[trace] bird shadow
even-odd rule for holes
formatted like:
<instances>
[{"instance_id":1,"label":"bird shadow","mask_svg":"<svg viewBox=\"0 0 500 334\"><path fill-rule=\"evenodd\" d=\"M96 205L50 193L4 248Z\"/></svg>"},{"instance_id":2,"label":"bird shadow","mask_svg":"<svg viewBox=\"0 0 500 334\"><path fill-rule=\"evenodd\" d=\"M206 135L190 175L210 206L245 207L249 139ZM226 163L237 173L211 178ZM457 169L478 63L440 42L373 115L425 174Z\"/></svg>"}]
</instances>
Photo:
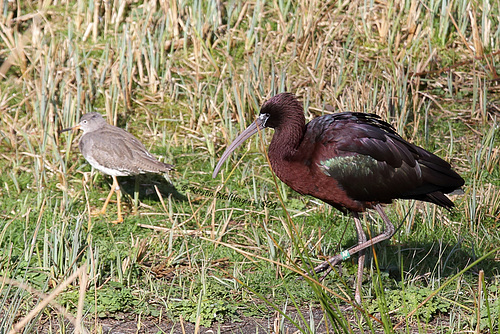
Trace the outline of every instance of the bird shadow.
<instances>
[{"instance_id":1,"label":"bird shadow","mask_svg":"<svg viewBox=\"0 0 500 334\"><path fill-rule=\"evenodd\" d=\"M396 280L401 280L405 277L425 277L429 276L448 277L453 276L465 268L478 259L481 255L475 254L474 249L469 248L464 246L462 242L452 243L437 240L433 242L410 242L403 244L395 244L386 246L383 250L379 249L377 255L380 259L379 264L381 269L388 273L390 277ZM499 274L498 263L492 256L483 260L469 269L466 273L477 275L482 269L486 277L492 277ZM404 271L403 275L400 270Z\"/></svg>"},{"instance_id":2,"label":"bird shadow","mask_svg":"<svg viewBox=\"0 0 500 334\"><path fill-rule=\"evenodd\" d=\"M376 255L378 266L381 272L387 274L389 278L399 281L406 280L410 277L414 279L424 279L434 277L450 277L456 274L478 259L481 255L475 254L474 250L464 246L462 242L452 243L448 243L437 240L433 242L410 242L402 244L396 244L388 245L387 241L375 245L373 249L368 248L366 252L365 268L375 267L374 254ZM475 276L482 270L486 278L494 277L500 274L498 261L492 256L483 260L468 270L467 273ZM355 239L345 241L348 244L357 244ZM353 256L351 260L353 264L357 262L357 256Z\"/></svg>"},{"instance_id":3,"label":"bird shadow","mask_svg":"<svg viewBox=\"0 0 500 334\"><path fill-rule=\"evenodd\" d=\"M187 197L178 191L175 186L160 174L140 174L133 176L126 176L118 177L118 181L123 194L124 193L132 202L133 200L136 187L136 181L138 184L138 197L140 201L148 200L149 201L160 201L158 193L164 198L168 198L170 196L179 201L186 201Z\"/></svg>"}]
</instances>

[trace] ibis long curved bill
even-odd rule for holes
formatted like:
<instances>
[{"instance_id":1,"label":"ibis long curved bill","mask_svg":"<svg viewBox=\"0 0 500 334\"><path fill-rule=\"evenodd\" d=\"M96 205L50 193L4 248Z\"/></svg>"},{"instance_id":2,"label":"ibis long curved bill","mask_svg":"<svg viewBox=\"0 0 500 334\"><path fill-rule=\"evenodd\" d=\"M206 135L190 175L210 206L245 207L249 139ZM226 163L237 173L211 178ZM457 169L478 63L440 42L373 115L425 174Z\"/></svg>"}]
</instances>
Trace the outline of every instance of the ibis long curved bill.
<instances>
[{"instance_id":1,"label":"ibis long curved bill","mask_svg":"<svg viewBox=\"0 0 500 334\"><path fill-rule=\"evenodd\" d=\"M259 131L266 127L266 122L269 116L268 114L261 114L258 118L239 135L231 144L226 150L223 154L215 168L212 177L215 178L226 159L231 155L233 151L237 148L247 139Z\"/></svg>"}]
</instances>

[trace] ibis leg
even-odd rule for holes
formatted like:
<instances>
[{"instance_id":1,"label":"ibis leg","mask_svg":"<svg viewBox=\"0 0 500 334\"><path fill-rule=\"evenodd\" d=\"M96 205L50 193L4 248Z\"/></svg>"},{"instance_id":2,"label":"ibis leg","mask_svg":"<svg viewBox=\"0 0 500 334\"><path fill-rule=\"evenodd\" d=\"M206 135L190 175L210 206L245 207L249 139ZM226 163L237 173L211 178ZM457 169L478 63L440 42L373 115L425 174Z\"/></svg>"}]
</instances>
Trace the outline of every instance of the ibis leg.
<instances>
[{"instance_id":1,"label":"ibis leg","mask_svg":"<svg viewBox=\"0 0 500 334\"><path fill-rule=\"evenodd\" d=\"M365 249L360 249L358 257L358 269L356 282L355 295L355 299L356 303L361 304L361 286L363 274L365 258ZM358 213L354 212L352 214L356 225L356 229L358 238L358 245L363 245L367 240L361 221L360 221ZM330 265L326 260L328 267L323 275L320 280L322 280L333 270L333 265ZM317 273L321 271L316 271L316 267L315 270Z\"/></svg>"},{"instance_id":2,"label":"ibis leg","mask_svg":"<svg viewBox=\"0 0 500 334\"><path fill-rule=\"evenodd\" d=\"M363 249L359 251L358 260L358 268L356 284L355 293L355 300L358 305L361 305L361 289L363 274L365 258L365 250ZM355 219L357 233L358 237L358 246L366 242L366 235L364 232L361 222L357 213L353 213L354 221Z\"/></svg>"},{"instance_id":3,"label":"ibis leg","mask_svg":"<svg viewBox=\"0 0 500 334\"><path fill-rule=\"evenodd\" d=\"M341 253L333 257L314 268L314 272L318 273L322 272L328 269L353 255L354 254L363 250L378 243L391 237L395 232L394 226L390 221L380 205L378 204L374 207L381 217L385 224L385 228L384 232L369 240L363 242L353 247L348 250ZM358 273L359 276L359 270Z\"/></svg>"}]
</instances>

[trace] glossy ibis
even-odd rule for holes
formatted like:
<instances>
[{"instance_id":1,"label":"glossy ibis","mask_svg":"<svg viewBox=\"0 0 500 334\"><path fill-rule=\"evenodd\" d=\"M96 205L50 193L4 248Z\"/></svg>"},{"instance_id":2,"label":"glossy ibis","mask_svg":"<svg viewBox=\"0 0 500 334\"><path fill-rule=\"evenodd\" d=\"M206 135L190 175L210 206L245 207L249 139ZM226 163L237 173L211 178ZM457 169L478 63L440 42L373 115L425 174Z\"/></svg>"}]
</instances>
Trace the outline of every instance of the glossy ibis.
<instances>
[{"instance_id":1,"label":"glossy ibis","mask_svg":"<svg viewBox=\"0 0 500 334\"><path fill-rule=\"evenodd\" d=\"M84 131L79 143L79 148L85 159L96 169L105 174L112 176L113 182L109 193L102 208L98 213L103 215L114 191L117 193L117 219L112 223L121 223L123 219L121 212L121 191L116 177L134 175L145 173L157 173L168 172L173 166L159 161L153 156L137 138L128 132L122 129L109 124L105 121L101 114L95 112L91 112L82 116L79 123L73 127L61 130L61 132L80 129Z\"/></svg>"},{"instance_id":2,"label":"glossy ibis","mask_svg":"<svg viewBox=\"0 0 500 334\"><path fill-rule=\"evenodd\" d=\"M364 261L364 249L391 237L396 230L384 212L381 205L390 203L395 199L413 199L431 202L450 210L455 204L445 195L459 189L465 181L455 172L447 162L420 147L409 143L399 136L391 125L381 120L379 116L372 114L346 112L318 117L306 124L303 108L294 95L289 93L281 93L265 102L261 108L259 117L233 141L223 154L213 173L214 179L223 163L234 150L248 138L260 130L267 127L276 129L269 147L268 154L272 169L280 179L298 193L315 197L345 213L350 213L354 219L358 236L358 244L314 268L316 274L327 270L326 275L334 265L359 251L357 282L355 296L356 302L360 303L361 299L360 291ZM368 209L376 209L386 225L384 232L367 241L358 214Z\"/></svg>"}]
</instances>

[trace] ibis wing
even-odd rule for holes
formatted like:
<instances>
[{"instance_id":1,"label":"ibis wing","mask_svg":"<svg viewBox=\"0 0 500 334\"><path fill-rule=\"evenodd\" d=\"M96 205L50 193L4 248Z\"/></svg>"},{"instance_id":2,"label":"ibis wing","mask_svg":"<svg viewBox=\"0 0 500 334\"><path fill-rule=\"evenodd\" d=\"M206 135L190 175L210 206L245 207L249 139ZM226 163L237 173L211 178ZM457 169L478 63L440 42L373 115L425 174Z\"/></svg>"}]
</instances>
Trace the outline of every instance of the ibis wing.
<instances>
[{"instance_id":1,"label":"ibis wing","mask_svg":"<svg viewBox=\"0 0 500 334\"><path fill-rule=\"evenodd\" d=\"M376 115L357 113L341 113L320 118L309 123L304 142L313 143L314 150L312 160L320 170L328 176L334 178L350 198L360 201L390 202L396 198L410 198L429 201L444 206L449 207L454 204L442 194L451 192L463 184L462 178L452 170L449 164L435 155L419 147L404 141L388 123L384 122Z\"/></svg>"}]
</instances>

